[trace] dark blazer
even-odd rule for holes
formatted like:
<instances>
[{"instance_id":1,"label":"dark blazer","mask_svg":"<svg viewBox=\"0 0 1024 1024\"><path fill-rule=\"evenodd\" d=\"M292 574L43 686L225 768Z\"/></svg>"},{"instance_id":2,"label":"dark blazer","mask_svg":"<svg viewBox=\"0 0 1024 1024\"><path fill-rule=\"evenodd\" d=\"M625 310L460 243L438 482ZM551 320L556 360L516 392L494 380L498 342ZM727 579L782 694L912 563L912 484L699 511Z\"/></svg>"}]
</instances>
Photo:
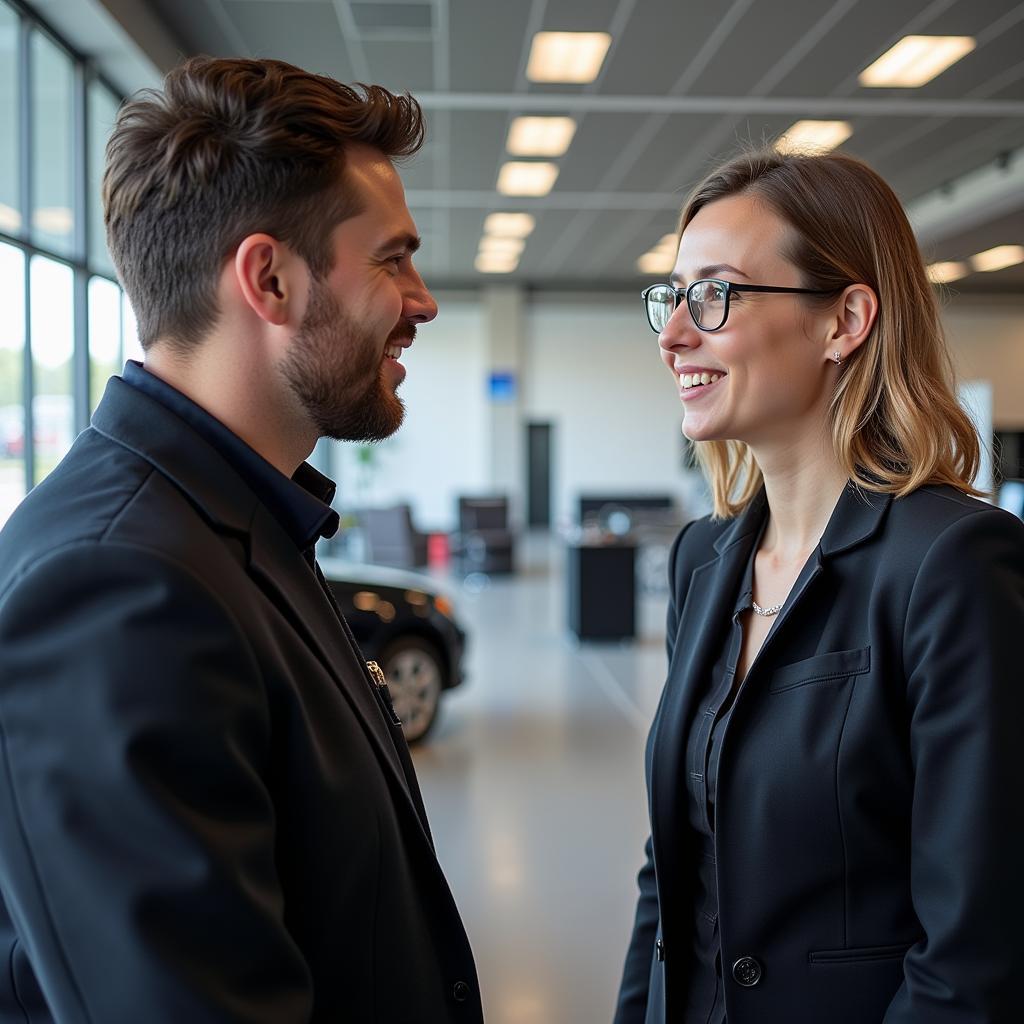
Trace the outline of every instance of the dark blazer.
<instances>
[{"instance_id":1,"label":"dark blazer","mask_svg":"<svg viewBox=\"0 0 1024 1024\"><path fill-rule=\"evenodd\" d=\"M1024 525L1008 514L946 487L925 487L899 500L850 487L844 492L820 542L739 691L721 751L716 809L722 961L728 1024L1019 1024L1024 1017ZM687 830L684 741L725 630L766 507L763 493L733 521L698 520L685 528L672 552L673 595L668 616L669 675L648 741L646 759L651 825L635 926L620 993L616 1024L662 1024L679 1020L692 915L690 885L695 873Z\"/></svg>"},{"instance_id":2,"label":"dark blazer","mask_svg":"<svg viewBox=\"0 0 1024 1024\"><path fill-rule=\"evenodd\" d=\"M355 643L295 544L220 454L167 408L114 377L92 423L57 469L19 506L0 540L0 1023L65 1024L372 1024L480 1024L482 1014L470 946L432 846L424 809L401 730L390 724Z\"/></svg>"}]
</instances>

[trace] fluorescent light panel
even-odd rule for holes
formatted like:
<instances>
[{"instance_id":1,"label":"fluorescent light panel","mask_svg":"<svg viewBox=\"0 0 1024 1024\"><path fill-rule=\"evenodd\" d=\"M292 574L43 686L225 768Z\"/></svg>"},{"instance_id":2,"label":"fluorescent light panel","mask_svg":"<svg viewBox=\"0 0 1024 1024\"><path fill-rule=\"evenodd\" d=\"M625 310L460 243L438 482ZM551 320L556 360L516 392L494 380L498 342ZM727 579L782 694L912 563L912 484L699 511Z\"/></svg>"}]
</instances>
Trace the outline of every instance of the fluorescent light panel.
<instances>
[{"instance_id":1,"label":"fluorescent light panel","mask_svg":"<svg viewBox=\"0 0 1024 1024\"><path fill-rule=\"evenodd\" d=\"M576 121L570 117L547 117L522 116L514 119L510 127L506 147L510 154L518 156L548 156L555 157L564 155L569 147L577 127Z\"/></svg>"},{"instance_id":2,"label":"fluorescent light panel","mask_svg":"<svg viewBox=\"0 0 1024 1024\"><path fill-rule=\"evenodd\" d=\"M501 194L517 196L545 196L551 189L558 175L558 166L547 162L521 162L511 161L504 164L499 173L497 188Z\"/></svg>"},{"instance_id":3,"label":"fluorescent light panel","mask_svg":"<svg viewBox=\"0 0 1024 1024\"><path fill-rule=\"evenodd\" d=\"M927 268L927 275L930 282L937 284L949 283L960 279L968 275L969 269L965 263L954 261L931 263Z\"/></svg>"},{"instance_id":4,"label":"fluorescent light panel","mask_svg":"<svg viewBox=\"0 0 1024 1024\"><path fill-rule=\"evenodd\" d=\"M639 258L637 262L638 271L645 274L667 274L672 270L675 262L675 254L671 252L652 250Z\"/></svg>"},{"instance_id":5,"label":"fluorescent light panel","mask_svg":"<svg viewBox=\"0 0 1024 1024\"><path fill-rule=\"evenodd\" d=\"M515 270L518 263L517 256L500 253L479 252L475 260L475 266L478 271L485 273L507 273Z\"/></svg>"},{"instance_id":6,"label":"fluorescent light panel","mask_svg":"<svg viewBox=\"0 0 1024 1024\"><path fill-rule=\"evenodd\" d=\"M499 236L484 235L481 239L479 249L480 253L502 253L518 257L525 247L524 239Z\"/></svg>"},{"instance_id":7,"label":"fluorescent light panel","mask_svg":"<svg viewBox=\"0 0 1024 1024\"><path fill-rule=\"evenodd\" d=\"M533 39L526 74L528 79L535 82L590 83L596 79L611 43L611 35L601 32L538 32Z\"/></svg>"},{"instance_id":8,"label":"fluorescent light panel","mask_svg":"<svg viewBox=\"0 0 1024 1024\"><path fill-rule=\"evenodd\" d=\"M977 44L971 36L937 36L909 35L902 39L859 75L859 83L866 87L895 87L908 88L919 87L932 80L973 50Z\"/></svg>"},{"instance_id":9,"label":"fluorescent light panel","mask_svg":"<svg viewBox=\"0 0 1024 1024\"><path fill-rule=\"evenodd\" d=\"M775 149L783 154L804 153L821 153L828 152L840 145L852 135L852 126L846 121L801 120L792 125L775 143Z\"/></svg>"},{"instance_id":10,"label":"fluorescent light panel","mask_svg":"<svg viewBox=\"0 0 1024 1024\"><path fill-rule=\"evenodd\" d=\"M484 233L493 236L525 238L535 229L535 219L531 214L520 212L496 212L488 215L484 223Z\"/></svg>"},{"instance_id":11,"label":"fluorescent light panel","mask_svg":"<svg viewBox=\"0 0 1024 1024\"><path fill-rule=\"evenodd\" d=\"M1024 262L1024 246L1018 245L1003 245L979 253L971 257L969 262L975 271L984 272L994 272Z\"/></svg>"}]
</instances>

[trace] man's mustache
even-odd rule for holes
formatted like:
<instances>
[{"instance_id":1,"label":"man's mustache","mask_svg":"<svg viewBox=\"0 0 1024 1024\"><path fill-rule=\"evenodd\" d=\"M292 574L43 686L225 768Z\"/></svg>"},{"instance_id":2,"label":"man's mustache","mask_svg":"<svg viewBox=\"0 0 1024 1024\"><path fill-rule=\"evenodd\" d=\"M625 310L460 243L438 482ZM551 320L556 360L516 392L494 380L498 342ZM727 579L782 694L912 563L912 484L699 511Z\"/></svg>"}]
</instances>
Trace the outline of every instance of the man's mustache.
<instances>
[{"instance_id":1,"label":"man's mustache","mask_svg":"<svg viewBox=\"0 0 1024 1024\"><path fill-rule=\"evenodd\" d=\"M395 344L412 343L416 335L416 325L404 324L395 329L388 337L387 344Z\"/></svg>"}]
</instances>

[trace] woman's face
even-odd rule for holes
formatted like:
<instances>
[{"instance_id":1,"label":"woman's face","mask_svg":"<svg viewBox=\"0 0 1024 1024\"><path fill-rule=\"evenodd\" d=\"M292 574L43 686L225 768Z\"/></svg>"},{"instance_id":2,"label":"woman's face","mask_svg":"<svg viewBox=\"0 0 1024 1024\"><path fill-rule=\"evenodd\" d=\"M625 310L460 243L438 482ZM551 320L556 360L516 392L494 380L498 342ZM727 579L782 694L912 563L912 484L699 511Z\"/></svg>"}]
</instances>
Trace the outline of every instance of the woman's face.
<instances>
[{"instance_id":1,"label":"woman's face","mask_svg":"<svg viewBox=\"0 0 1024 1024\"><path fill-rule=\"evenodd\" d=\"M717 332L703 332L696 327L685 302L681 302L659 337L660 355L676 381L684 410L683 433L692 440L740 440L750 444L796 439L809 429L819 430L827 407L828 383L834 374L826 359L829 315L811 311L803 296L790 294L735 292L730 295L728 321ZM703 208L683 231L671 283L682 289L698 278L713 277L740 284L803 287L797 268L783 257L789 227L764 204L745 194L716 200ZM693 374L719 375L717 382L694 386Z\"/></svg>"}]
</instances>

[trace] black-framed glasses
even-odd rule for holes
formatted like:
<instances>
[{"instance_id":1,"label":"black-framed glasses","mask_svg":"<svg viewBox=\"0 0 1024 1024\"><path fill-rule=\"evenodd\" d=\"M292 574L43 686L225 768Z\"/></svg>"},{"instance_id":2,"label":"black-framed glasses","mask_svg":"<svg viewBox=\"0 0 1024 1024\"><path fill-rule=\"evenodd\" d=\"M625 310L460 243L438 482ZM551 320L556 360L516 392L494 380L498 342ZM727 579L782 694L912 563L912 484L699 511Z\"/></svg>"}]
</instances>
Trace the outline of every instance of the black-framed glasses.
<instances>
[{"instance_id":1,"label":"black-framed glasses","mask_svg":"<svg viewBox=\"0 0 1024 1024\"><path fill-rule=\"evenodd\" d=\"M652 285L645 289L642 294L649 324L658 335L664 330L678 305L685 299L688 309L697 328L706 332L713 332L724 326L728 317L731 293L738 292L816 294L829 294L829 291L800 288L739 284L719 279L708 278L695 280L684 289L661 283Z\"/></svg>"}]
</instances>

